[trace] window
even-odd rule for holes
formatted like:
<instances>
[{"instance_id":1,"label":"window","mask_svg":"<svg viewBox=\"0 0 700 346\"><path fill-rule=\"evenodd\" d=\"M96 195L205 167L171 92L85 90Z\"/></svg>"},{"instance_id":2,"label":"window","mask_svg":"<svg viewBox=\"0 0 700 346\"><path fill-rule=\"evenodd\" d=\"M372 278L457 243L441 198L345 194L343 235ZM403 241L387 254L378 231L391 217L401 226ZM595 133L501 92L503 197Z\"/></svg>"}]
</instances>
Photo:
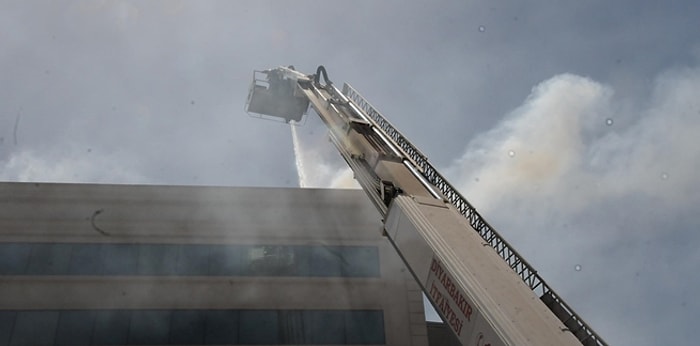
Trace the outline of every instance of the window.
<instances>
[{"instance_id":1,"label":"window","mask_svg":"<svg viewBox=\"0 0 700 346\"><path fill-rule=\"evenodd\" d=\"M27 266L31 249L31 244L25 244L5 243L0 245L0 275L17 275L24 274Z\"/></svg>"},{"instance_id":2,"label":"window","mask_svg":"<svg viewBox=\"0 0 700 346\"><path fill-rule=\"evenodd\" d=\"M0 345L8 345L12 334L12 330L14 326L15 316L16 318L16 312L12 311L0 311Z\"/></svg>"},{"instance_id":3,"label":"window","mask_svg":"<svg viewBox=\"0 0 700 346\"><path fill-rule=\"evenodd\" d=\"M341 264L343 261L343 257L342 253L338 251L338 247L334 246L319 246L310 248L309 265L309 276L334 277L341 277Z\"/></svg>"},{"instance_id":4,"label":"window","mask_svg":"<svg viewBox=\"0 0 700 346\"><path fill-rule=\"evenodd\" d=\"M37 243L32 246L27 270L27 274L32 275L53 275L67 272L69 267L71 248L71 244L47 244Z\"/></svg>"},{"instance_id":5,"label":"window","mask_svg":"<svg viewBox=\"0 0 700 346\"><path fill-rule=\"evenodd\" d=\"M182 276L195 275L208 275L209 271L209 250L210 246L204 245L180 245L178 248L178 253L176 269L177 274Z\"/></svg>"},{"instance_id":6,"label":"window","mask_svg":"<svg viewBox=\"0 0 700 346\"><path fill-rule=\"evenodd\" d=\"M101 256L99 260L102 264L102 271L104 275L132 275L137 273L138 263L138 246L133 244L103 244L101 248Z\"/></svg>"},{"instance_id":7,"label":"window","mask_svg":"<svg viewBox=\"0 0 700 346\"><path fill-rule=\"evenodd\" d=\"M253 276L297 276L296 261L294 249L290 246L270 245L264 246L252 246L248 247L248 257L246 260L249 274Z\"/></svg>"},{"instance_id":8,"label":"window","mask_svg":"<svg viewBox=\"0 0 700 346\"><path fill-rule=\"evenodd\" d=\"M374 310L354 310L350 311L345 311L345 322L346 344L383 344L385 340L383 315L380 311Z\"/></svg>"},{"instance_id":9,"label":"window","mask_svg":"<svg viewBox=\"0 0 700 346\"><path fill-rule=\"evenodd\" d=\"M306 341L311 344L345 344L344 311L339 311L310 310L304 311L303 315L304 333Z\"/></svg>"},{"instance_id":10,"label":"window","mask_svg":"<svg viewBox=\"0 0 700 346\"><path fill-rule=\"evenodd\" d=\"M94 323L92 340L91 344L96 345L120 345L127 344L130 320L130 311L126 310L104 310L102 311L97 311Z\"/></svg>"},{"instance_id":11,"label":"window","mask_svg":"<svg viewBox=\"0 0 700 346\"><path fill-rule=\"evenodd\" d=\"M91 311L61 311L59 315L58 325L55 338L55 345L87 345L91 343L92 330L95 318L95 312Z\"/></svg>"},{"instance_id":12,"label":"window","mask_svg":"<svg viewBox=\"0 0 700 346\"><path fill-rule=\"evenodd\" d=\"M229 245L227 246L211 246L209 250L209 275L232 276L248 275L248 264L246 258L247 246L241 246Z\"/></svg>"},{"instance_id":13,"label":"window","mask_svg":"<svg viewBox=\"0 0 700 346\"><path fill-rule=\"evenodd\" d=\"M377 247L363 246L349 246L345 247L339 247L338 251L342 254L342 260L341 264L342 272L342 276L347 277L379 277L380 275L378 263L379 263L379 255Z\"/></svg>"},{"instance_id":14,"label":"window","mask_svg":"<svg viewBox=\"0 0 700 346\"><path fill-rule=\"evenodd\" d=\"M385 344L383 314L381 310L360 310L356 311L334 310L62 310L48 311L0 311L0 345L160 345L240 344L245 345L280 344L296 345L341 344Z\"/></svg>"},{"instance_id":15,"label":"window","mask_svg":"<svg viewBox=\"0 0 700 346\"><path fill-rule=\"evenodd\" d=\"M73 244L71 256L67 274L70 275L99 275L102 269L101 256L100 257L101 249L101 244Z\"/></svg>"},{"instance_id":16,"label":"window","mask_svg":"<svg viewBox=\"0 0 700 346\"><path fill-rule=\"evenodd\" d=\"M137 275L173 275L177 274L177 259L179 246L175 245L149 244L139 245L137 271Z\"/></svg>"},{"instance_id":17,"label":"window","mask_svg":"<svg viewBox=\"0 0 700 346\"><path fill-rule=\"evenodd\" d=\"M278 320L278 311L272 310L241 310L239 313L239 338L238 342L242 344L278 344L281 342L279 333Z\"/></svg>"},{"instance_id":18,"label":"window","mask_svg":"<svg viewBox=\"0 0 700 346\"><path fill-rule=\"evenodd\" d=\"M236 343L238 335L238 310L214 310L206 312L205 344L229 344Z\"/></svg>"},{"instance_id":19,"label":"window","mask_svg":"<svg viewBox=\"0 0 700 346\"><path fill-rule=\"evenodd\" d=\"M186 345L191 344L204 344L205 326L205 315L204 311L190 310L174 310L171 317L170 332L170 344Z\"/></svg>"},{"instance_id":20,"label":"window","mask_svg":"<svg viewBox=\"0 0 700 346\"><path fill-rule=\"evenodd\" d=\"M155 310L147 311L133 311L131 314L128 343L134 345L159 345L168 343L170 327L170 311Z\"/></svg>"},{"instance_id":21,"label":"window","mask_svg":"<svg viewBox=\"0 0 700 346\"><path fill-rule=\"evenodd\" d=\"M58 319L58 311L21 311L16 314L13 331L10 341L10 346L19 345L48 345L53 344L55 331Z\"/></svg>"},{"instance_id":22,"label":"window","mask_svg":"<svg viewBox=\"0 0 700 346\"><path fill-rule=\"evenodd\" d=\"M78 275L107 276L111 275L140 276L305 276L322 277L379 277L379 249L374 246L319 246L277 245L208 245L186 244L105 244L71 243L0 243L0 275Z\"/></svg>"}]
</instances>

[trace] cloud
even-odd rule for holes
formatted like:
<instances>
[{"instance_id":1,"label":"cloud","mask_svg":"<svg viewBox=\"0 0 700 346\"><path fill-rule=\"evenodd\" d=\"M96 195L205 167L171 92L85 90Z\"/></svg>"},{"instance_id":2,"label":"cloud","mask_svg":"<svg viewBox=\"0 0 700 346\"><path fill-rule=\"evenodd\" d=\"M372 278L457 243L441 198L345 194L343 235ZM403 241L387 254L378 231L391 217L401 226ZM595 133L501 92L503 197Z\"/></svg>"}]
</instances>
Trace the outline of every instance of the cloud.
<instances>
[{"instance_id":1,"label":"cloud","mask_svg":"<svg viewBox=\"0 0 700 346\"><path fill-rule=\"evenodd\" d=\"M696 178L700 164L700 153L697 149L697 135L700 131L700 102L696 92L700 89L700 67L669 70L657 78L650 98L628 105L617 99L612 88L587 78L569 74L558 75L536 86L526 100L493 129L478 136L468 144L464 154L444 172L470 201L558 291L568 292L563 297L606 338L621 344L657 344L663 340L650 340L644 336L675 332L679 340L690 340L689 329L678 322L660 323L651 316L680 314L693 308L690 303L700 292L698 279L688 279L687 273L700 265L700 256L693 255L700 242L692 234L700 225L700 218L692 216L700 199L700 181ZM657 330L641 333L634 330L641 324ZM659 302L648 301L649 295L661 295ZM633 317L624 312L635 311Z\"/></svg>"}]
</instances>

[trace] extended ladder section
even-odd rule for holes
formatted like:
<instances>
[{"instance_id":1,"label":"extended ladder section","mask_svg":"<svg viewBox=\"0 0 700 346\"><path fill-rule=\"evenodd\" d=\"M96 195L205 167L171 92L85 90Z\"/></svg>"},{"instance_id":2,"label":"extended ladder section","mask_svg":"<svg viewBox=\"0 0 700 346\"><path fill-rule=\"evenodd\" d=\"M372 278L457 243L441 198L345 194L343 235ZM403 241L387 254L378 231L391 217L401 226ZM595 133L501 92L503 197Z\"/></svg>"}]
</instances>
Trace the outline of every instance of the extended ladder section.
<instances>
[{"instance_id":1,"label":"extended ladder section","mask_svg":"<svg viewBox=\"0 0 700 346\"><path fill-rule=\"evenodd\" d=\"M276 68L275 76L283 75L297 82L294 95L308 100L313 108L329 129L329 137L353 171L356 179L384 218L384 232L426 294L438 313L464 345L607 345L604 341L553 291L535 271L477 212L475 208L428 162L427 158L354 89L345 83L341 93L328 79L322 65L315 75L304 76L287 68Z\"/></svg>"},{"instance_id":2,"label":"extended ladder section","mask_svg":"<svg viewBox=\"0 0 700 346\"><path fill-rule=\"evenodd\" d=\"M425 156L414 146L385 118L353 88L346 83L343 88L343 94L374 120L377 126L399 147L407 154L416 165L423 178L439 190L442 195L454 206L488 245L494 249L497 253L522 280L530 289L534 291L551 310L584 345L607 345L599 335L578 316L572 308L564 302L527 261L519 255L515 249L503 238L498 233L456 189L430 164Z\"/></svg>"}]
</instances>

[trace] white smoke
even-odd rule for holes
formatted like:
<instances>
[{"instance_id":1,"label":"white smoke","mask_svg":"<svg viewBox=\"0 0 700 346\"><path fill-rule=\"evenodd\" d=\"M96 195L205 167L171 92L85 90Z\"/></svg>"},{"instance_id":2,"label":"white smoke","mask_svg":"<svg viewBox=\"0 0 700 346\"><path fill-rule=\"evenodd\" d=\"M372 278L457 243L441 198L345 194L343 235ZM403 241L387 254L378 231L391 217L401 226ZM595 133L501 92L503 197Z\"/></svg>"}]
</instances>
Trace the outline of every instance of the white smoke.
<instances>
[{"instance_id":1,"label":"white smoke","mask_svg":"<svg viewBox=\"0 0 700 346\"><path fill-rule=\"evenodd\" d=\"M494 129L479 136L470 143L464 155L458 160L446 172L463 192L467 192L470 199L483 209L489 209L501 196L536 192L544 194L551 193L557 189L556 183L582 165L582 154L585 148L584 137L584 127L598 121L605 128L602 113L611 93L609 89L588 79L568 74L555 77L535 87L523 106L516 110Z\"/></svg>"},{"instance_id":2,"label":"white smoke","mask_svg":"<svg viewBox=\"0 0 700 346\"><path fill-rule=\"evenodd\" d=\"M556 289L569 293L562 296L612 343L647 345L656 344L643 336L685 332L691 329L676 323L684 317L671 318L667 324L652 317L700 310L695 297L700 295L700 280L687 275L700 265L700 257L695 250L700 244L693 231L700 227L700 219L695 216L700 198L700 151L697 146L700 125L700 68L684 68L668 72L657 78L649 98L628 104L616 99L612 88L583 77L568 74L556 76L536 86L525 102L493 129L477 137L468 144L464 154L445 171L448 177L477 209L525 256ZM641 333L634 331L635 325L646 325L657 330ZM658 301L648 301L650 296L660 296Z\"/></svg>"},{"instance_id":3,"label":"white smoke","mask_svg":"<svg viewBox=\"0 0 700 346\"><path fill-rule=\"evenodd\" d=\"M354 178L354 174L352 170L348 166L348 168L337 170L332 176L330 186L331 188L346 189L359 189L361 188L358 182Z\"/></svg>"},{"instance_id":4,"label":"white smoke","mask_svg":"<svg viewBox=\"0 0 700 346\"><path fill-rule=\"evenodd\" d=\"M464 155L445 172L476 206L487 212L495 210L505 201L523 196L574 213L602 199L622 197L634 193L641 193L684 208L698 197L688 192L699 189L695 170L700 167L700 151L696 150L697 135L700 131L700 68L671 71L660 77L652 94L650 104L634 115L615 113L622 108L615 104L611 88L589 79L568 74L557 76L536 86L524 104L511 113L500 125L470 141ZM635 119L622 124L617 119Z\"/></svg>"},{"instance_id":5,"label":"white smoke","mask_svg":"<svg viewBox=\"0 0 700 346\"><path fill-rule=\"evenodd\" d=\"M23 150L12 153L5 161L0 161L0 181L37 182L80 183L115 183L138 184L148 183L147 179L141 175L122 157L97 154L88 149L81 152L72 152L67 155L54 155L50 153L40 153L29 150Z\"/></svg>"}]
</instances>

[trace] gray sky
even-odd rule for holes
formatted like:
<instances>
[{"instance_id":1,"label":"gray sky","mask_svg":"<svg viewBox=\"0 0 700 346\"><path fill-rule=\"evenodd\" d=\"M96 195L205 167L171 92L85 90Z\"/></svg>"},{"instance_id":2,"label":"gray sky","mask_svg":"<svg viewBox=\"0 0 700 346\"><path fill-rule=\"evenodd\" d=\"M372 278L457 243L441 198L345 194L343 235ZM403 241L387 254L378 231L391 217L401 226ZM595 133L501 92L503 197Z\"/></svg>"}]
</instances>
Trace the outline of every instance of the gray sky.
<instances>
[{"instance_id":1,"label":"gray sky","mask_svg":"<svg viewBox=\"0 0 700 346\"><path fill-rule=\"evenodd\" d=\"M700 132L700 39L698 35L700 2L694 1L439 1L428 2L380 1L310 2L176 1L0 1L0 179L7 181L39 181L262 186L298 186L290 127L249 117L242 111L253 70L291 64L310 74L323 63L336 85L348 81L405 133L572 306L610 343L622 345L692 344L700 307L696 296L700 295L698 218L700 154L695 136ZM304 167L312 186L338 186L341 165L316 118L298 128Z\"/></svg>"}]
</instances>

